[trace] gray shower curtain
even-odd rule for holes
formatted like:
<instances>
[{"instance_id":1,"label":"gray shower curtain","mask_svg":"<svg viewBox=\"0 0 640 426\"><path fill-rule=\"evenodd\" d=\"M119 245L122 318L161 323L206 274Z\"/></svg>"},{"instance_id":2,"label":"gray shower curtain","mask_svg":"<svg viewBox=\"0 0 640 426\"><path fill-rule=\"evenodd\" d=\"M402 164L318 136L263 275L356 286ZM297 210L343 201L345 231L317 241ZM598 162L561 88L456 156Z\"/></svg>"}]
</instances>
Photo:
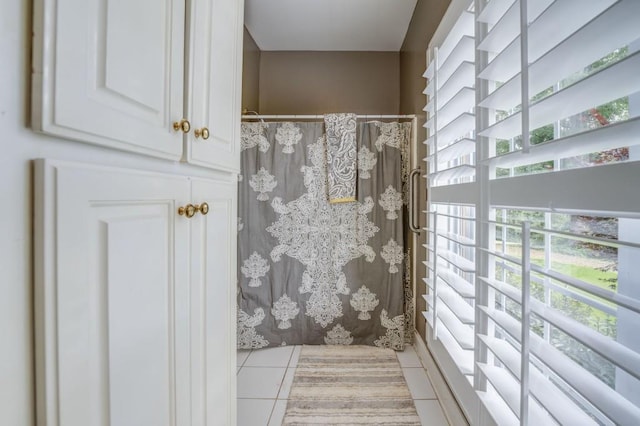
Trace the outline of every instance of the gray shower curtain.
<instances>
[{"instance_id":1,"label":"gray shower curtain","mask_svg":"<svg viewBox=\"0 0 640 426\"><path fill-rule=\"evenodd\" d=\"M327 194L326 141L323 122L242 123L241 174L239 178L238 260L238 348L247 349L296 344L366 344L401 350L413 335L413 297L410 281L405 227L410 123L360 122L357 129L357 202L329 204Z\"/></svg>"}]
</instances>

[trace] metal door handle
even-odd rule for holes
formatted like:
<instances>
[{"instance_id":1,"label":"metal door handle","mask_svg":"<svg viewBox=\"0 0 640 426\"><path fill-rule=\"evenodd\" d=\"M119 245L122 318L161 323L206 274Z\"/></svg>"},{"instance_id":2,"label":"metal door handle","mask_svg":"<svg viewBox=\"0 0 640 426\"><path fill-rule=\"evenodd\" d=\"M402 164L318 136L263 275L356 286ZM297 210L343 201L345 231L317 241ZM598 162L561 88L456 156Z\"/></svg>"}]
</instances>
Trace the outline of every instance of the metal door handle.
<instances>
[{"instance_id":1,"label":"metal door handle","mask_svg":"<svg viewBox=\"0 0 640 426\"><path fill-rule=\"evenodd\" d=\"M421 169L419 168L414 168L409 174L409 203L408 207L409 211L409 230L417 234L420 234L419 221L417 227L415 224L415 206L414 202L415 192L414 184L416 176L420 177Z\"/></svg>"}]
</instances>

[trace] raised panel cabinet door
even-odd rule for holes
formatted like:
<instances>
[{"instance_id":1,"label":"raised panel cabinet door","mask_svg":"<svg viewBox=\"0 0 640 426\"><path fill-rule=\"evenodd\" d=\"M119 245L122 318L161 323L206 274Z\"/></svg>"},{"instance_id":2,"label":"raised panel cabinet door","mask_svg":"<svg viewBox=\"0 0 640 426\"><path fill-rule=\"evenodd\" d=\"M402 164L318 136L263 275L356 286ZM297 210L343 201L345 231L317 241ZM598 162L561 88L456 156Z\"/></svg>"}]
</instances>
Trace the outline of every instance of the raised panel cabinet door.
<instances>
[{"instance_id":1,"label":"raised panel cabinet door","mask_svg":"<svg viewBox=\"0 0 640 426\"><path fill-rule=\"evenodd\" d=\"M192 182L192 199L194 203L207 203L209 210L206 215L198 214L192 219L191 268L191 361L192 383L192 420L194 426L236 425L236 301L237 181L216 181L199 179Z\"/></svg>"},{"instance_id":2,"label":"raised panel cabinet door","mask_svg":"<svg viewBox=\"0 0 640 426\"><path fill-rule=\"evenodd\" d=\"M192 121L193 131L187 135L186 152L187 161L194 164L235 172L239 171L241 92L243 18L244 2L235 0L192 0L189 12L190 22L188 56L188 115ZM208 134L207 140L202 132L206 127Z\"/></svg>"},{"instance_id":3,"label":"raised panel cabinet door","mask_svg":"<svg viewBox=\"0 0 640 426\"><path fill-rule=\"evenodd\" d=\"M34 4L34 28L32 124L35 130L85 142L176 160L181 158L183 146L182 133L174 130L172 124L183 119L184 79L184 32L185 0L36 0Z\"/></svg>"},{"instance_id":4,"label":"raised panel cabinet door","mask_svg":"<svg viewBox=\"0 0 640 426\"><path fill-rule=\"evenodd\" d=\"M189 293L188 280L189 220L176 215L178 203L188 201L190 185L188 178L40 160L36 164L35 277L37 411L38 426L71 426L180 426L189 424Z\"/></svg>"}]
</instances>

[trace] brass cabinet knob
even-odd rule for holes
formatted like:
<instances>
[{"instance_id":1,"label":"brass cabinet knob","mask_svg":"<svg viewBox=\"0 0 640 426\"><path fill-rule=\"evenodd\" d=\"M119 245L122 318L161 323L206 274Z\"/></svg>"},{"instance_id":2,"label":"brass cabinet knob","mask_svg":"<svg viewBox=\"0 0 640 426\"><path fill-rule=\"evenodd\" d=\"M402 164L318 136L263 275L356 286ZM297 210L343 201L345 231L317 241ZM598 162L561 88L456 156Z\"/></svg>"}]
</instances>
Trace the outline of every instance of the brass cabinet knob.
<instances>
[{"instance_id":1,"label":"brass cabinet knob","mask_svg":"<svg viewBox=\"0 0 640 426\"><path fill-rule=\"evenodd\" d=\"M208 203L204 202L200 205L195 207L200 211L201 214L206 215L209 211L209 207Z\"/></svg>"},{"instance_id":2,"label":"brass cabinet knob","mask_svg":"<svg viewBox=\"0 0 640 426\"><path fill-rule=\"evenodd\" d=\"M194 134L196 138L202 137L203 140L207 140L209 138L210 134L209 133L209 129L206 127L202 127L204 128L194 130Z\"/></svg>"},{"instance_id":3,"label":"brass cabinet knob","mask_svg":"<svg viewBox=\"0 0 640 426\"><path fill-rule=\"evenodd\" d=\"M186 206L182 206L178 208L178 214L182 216L186 216L188 218L192 218L198 211L205 216L209 211L209 206L205 201L199 205L187 204Z\"/></svg>"},{"instance_id":4,"label":"brass cabinet knob","mask_svg":"<svg viewBox=\"0 0 640 426\"><path fill-rule=\"evenodd\" d=\"M191 125L189 121L185 119L183 119L178 122L174 122L173 125L173 129L176 131L182 131L183 133L187 133L191 130Z\"/></svg>"},{"instance_id":5,"label":"brass cabinet knob","mask_svg":"<svg viewBox=\"0 0 640 426\"><path fill-rule=\"evenodd\" d=\"M178 214L182 216L183 215L189 218L193 217L197 211L196 206L195 206L191 204L187 204L186 206L182 206L178 208Z\"/></svg>"}]
</instances>

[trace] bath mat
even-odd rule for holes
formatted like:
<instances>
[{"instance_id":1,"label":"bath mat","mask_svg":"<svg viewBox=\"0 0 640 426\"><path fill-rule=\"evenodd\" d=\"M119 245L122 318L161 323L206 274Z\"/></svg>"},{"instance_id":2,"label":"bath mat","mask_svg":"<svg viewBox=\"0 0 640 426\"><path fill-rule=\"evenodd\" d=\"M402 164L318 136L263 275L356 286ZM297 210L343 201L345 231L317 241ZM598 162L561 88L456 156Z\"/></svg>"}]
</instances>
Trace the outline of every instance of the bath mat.
<instances>
[{"instance_id":1,"label":"bath mat","mask_svg":"<svg viewBox=\"0 0 640 426\"><path fill-rule=\"evenodd\" d=\"M394 350L367 346L318 345L302 347L287 405L283 425L361 425L365 424L386 425L421 425L420 420Z\"/></svg>"}]
</instances>

